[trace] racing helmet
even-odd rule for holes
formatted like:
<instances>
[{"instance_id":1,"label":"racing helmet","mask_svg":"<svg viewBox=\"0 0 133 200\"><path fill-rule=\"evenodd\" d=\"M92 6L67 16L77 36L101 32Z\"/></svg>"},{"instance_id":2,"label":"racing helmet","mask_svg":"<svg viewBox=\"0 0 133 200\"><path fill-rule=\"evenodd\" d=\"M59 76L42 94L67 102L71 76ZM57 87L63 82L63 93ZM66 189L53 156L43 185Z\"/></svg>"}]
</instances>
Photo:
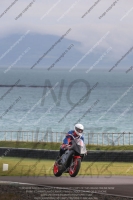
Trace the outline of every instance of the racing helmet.
<instances>
[{"instance_id":1,"label":"racing helmet","mask_svg":"<svg viewBox=\"0 0 133 200\"><path fill-rule=\"evenodd\" d=\"M84 126L81 124L76 124L74 127L74 129L77 135L82 136L83 130L84 130Z\"/></svg>"}]
</instances>

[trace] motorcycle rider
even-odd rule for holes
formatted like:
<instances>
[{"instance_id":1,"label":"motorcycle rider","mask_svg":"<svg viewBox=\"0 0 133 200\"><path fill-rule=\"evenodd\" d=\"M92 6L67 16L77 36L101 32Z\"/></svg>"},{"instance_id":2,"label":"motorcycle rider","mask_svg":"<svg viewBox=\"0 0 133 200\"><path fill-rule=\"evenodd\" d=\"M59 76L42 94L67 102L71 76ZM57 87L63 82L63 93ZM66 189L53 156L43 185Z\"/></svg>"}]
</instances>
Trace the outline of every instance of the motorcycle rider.
<instances>
[{"instance_id":1,"label":"motorcycle rider","mask_svg":"<svg viewBox=\"0 0 133 200\"><path fill-rule=\"evenodd\" d=\"M84 138L82 134L83 134L84 126L81 124L77 124L74 126L74 130L69 131L66 135L66 136L63 141L63 143L60 147L60 152L58 158L62 156L65 152L68 148L69 150L69 148L71 144L71 140L72 142L73 138L71 135L75 136L73 137L75 138L79 138L83 140L84 143Z\"/></svg>"}]
</instances>

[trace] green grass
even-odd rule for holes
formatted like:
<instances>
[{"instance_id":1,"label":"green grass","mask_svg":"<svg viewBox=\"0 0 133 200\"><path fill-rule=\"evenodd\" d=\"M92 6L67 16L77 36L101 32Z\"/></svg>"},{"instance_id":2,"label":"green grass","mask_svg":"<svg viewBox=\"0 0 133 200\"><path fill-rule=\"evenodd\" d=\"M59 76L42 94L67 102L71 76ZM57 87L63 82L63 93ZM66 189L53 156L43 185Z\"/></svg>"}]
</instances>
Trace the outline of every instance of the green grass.
<instances>
[{"instance_id":1,"label":"green grass","mask_svg":"<svg viewBox=\"0 0 133 200\"><path fill-rule=\"evenodd\" d=\"M0 141L0 147L6 147L19 148L23 148L38 149L46 149L55 150L59 150L61 143L55 143L39 142L18 142L4 141Z\"/></svg>"},{"instance_id":2,"label":"green grass","mask_svg":"<svg viewBox=\"0 0 133 200\"><path fill-rule=\"evenodd\" d=\"M42 142L18 142L4 141L0 141L0 147L7 147L18 148L22 148L39 149L44 149L55 150L59 150L61 143L57 143L51 142L52 143ZM107 150L105 151L110 150L110 151L117 150L133 150L133 145L126 145L122 146L124 145L118 146L110 146L94 145L86 145L88 151L89 150Z\"/></svg>"},{"instance_id":3,"label":"green grass","mask_svg":"<svg viewBox=\"0 0 133 200\"><path fill-rule=\"evenodd\" d=\"M133 145L118 145L120 146L116 145L118 146L105 145L101 146L103 145L86 145L88 151L89 150L103 150L108 151L121 150L119 151L124 150L131 150L132 152L133 148Z\"/></svg>"},{"instance_id":4,"label":"green grass","mask_svg":"<svg viewBox=\"0 0 133 200\"><path fill-rule=\"evenodd\" d=\"M53 172L52 170L54 162L54 160L47 160L27 159L29 158L24 159L18 158L5 157L0 160L0 176L37 176L53 176ZM133 175L133 165L132 163L114 162L82 162L81 164L81 168L78 174L84 177L85 175L94 176L98 176L102 175L107 177L111 177L113 175ZM2 171L3 163L9 165L9 167L8 171ZM67 173L65 174L62 175L64 176L69 176Z\"/></svg>"}]
</instances>

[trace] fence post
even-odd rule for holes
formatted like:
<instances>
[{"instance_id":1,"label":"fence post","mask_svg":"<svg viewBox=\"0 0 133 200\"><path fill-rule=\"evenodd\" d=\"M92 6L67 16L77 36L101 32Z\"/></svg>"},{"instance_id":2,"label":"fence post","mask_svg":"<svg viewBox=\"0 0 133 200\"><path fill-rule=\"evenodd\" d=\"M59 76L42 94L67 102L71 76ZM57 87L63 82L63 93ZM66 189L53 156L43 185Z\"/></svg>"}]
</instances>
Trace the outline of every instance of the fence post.
<instances>
[{"instance_id":1,"label":"fence post","mask_svg":"<svg viewBox=\"0 0 133 200\"><path fill-rule=\"evenodd\" d=\"M18 141L18 134L19 132L17 130L17 143Z\"/></svg>"},{"instance_id":2,"label":"fence post","mask_svg":"<svg viewBox=\"0 0 133 200\"><path fill-rule=\"evenodd\" d=\"M32 143L33 141L33 130L32 132Z\"/></svg>"},{"instance_id":3,"label":"fence post","mask_svg":"<svg viewBox=\"0 0 133 200\"><path fill-rule=\"evenodd\" d=\"M56 144L57 142L57 131L56 133Z\"/></svg>"},{"instance_id":4,"label":"fence post","mask_svg":"<svg viewBox=\"0 0 133 200\"><path fill-rule=\"evenodd\" d=\"M15 141L25 141L29 142L30 137L33 143L34 142L34 138L36 141L37 142L38 141L41 134L41 141L49 142L49 132L47 130L46 134L46 138L45 135L45 131L44 133L43 130L39 136L39 134L37 131L36 135L34 135L34 131L28 132L30 131L22 131L18 130L20 131L1 131L1 140L6 141L11 140L9 141L13 141L15 138ZM112 145L115 145L114 140L115 134L118 136L117 141L115 140L118 145L125 145L125 134L129 136L127 137L126 135L127 144L130 145L132 144L133 140L132 136L133 134L133 133L129 132L125 133L109 133L107 139L108 139L107 143L105 142L107 144L109 145L111 141L111 137L112 139ZM104 135L108 133L89 133L88 131L88 135L86 132L86 136L87 134L86 140L88 140L88 144L90 144L90 143L94 145L94 144L99 145L99 143L103 145L104 145ZM63 138L64 140L64 133L62 132L51 132L50 134L52 134L50 137L50 142L62 142ZM94 135L97 134L96 136ZM10 137L9 135L10 133ZM26 135L27 133L27 137ZM35 138L33 137L35 136ZM60 139L61 141L59 141Z\"/></svg>"},{"instance_id":5,"label":"fence post","mask_svg":"<svg viewBox=\"0 0 133 200\"><path fill-rule=\"evenodd\" d=\"M104 144L104 132L103 135L103 139L102 137L103 141L103 146Z\"/></svg>"},{"instance_id":6,"label":"fence post","mask_svg":"<svg viewBox=\"0 0 133 200\"><path fill-rule=\"evenodd\" d=\"M6 130L5 132L5 142L6 140Z\"/></svg>"},{"instance_id":7,"label":"fence post","mask_svg":"<svg viewBox=\"0 0 133 200\"><path fill-rule=\"evenodd\" d=\"M27 143L28 141L28 131L27 133Z\"/></svg>"},{"instance_id":8,"label":"fence post","mask_svg":"<svg viewBox=\"0 0 133 200\"><path fill-rule=\"evenodd\" d=\"M54 142L54 132L52 132L52 142Z\"/></svg>"},{"instance_id":9,"label":"fence post","mask_svg":"<svg viewBox=\"0 0 133 200\"><path fill-rule=\"evenodd\" d=\"M17 132L17 143L18 141L18 133L20 132Z\"/></svg>"},{"instance_id":10,"label":"fence post","mask_svg":"<svg viewBox=\"0 0 133 200\"><path fill-rule=\"evenodd\" d=\"M91 143L93 146L93 135L90 134L91 138Z\"/></svg>"},{"instance_id":11,"label":"fence post","mask_svg":"<svg viewBox=\"0 0 133 200\"><path fill-rule=\"evenodd\" d=\"M41 142L43 142L43 132L42 130L42 135Z\"/></svg>"},{"instance_id":12,"label":"fence post","mask_svg":"<svg viewBox=\"0 0 133 200\"><path fill-rule=\"evenodd\" d=\"M61 133L61 143L63 139L63 133Z\"/></svg>"},{"instance_id":13,"label":"fence post","mask_svg":"<svg viewBox=\"0 0 133 200\"><path fill-rule=\"evenodd\" d=\"M45 142L45 130L43 133L43 142Z\"/></svg>"},{"instance_id":14,"label":"fence post","mask_svg":"<svg viewBox=\"0 0 133 200\"><path fill-rule=\"evenodd\" d=\"M44 132L43 141L46 142L45 139L45 130Z\"/></svg>"},{"instance_id":15,"label":"fence post","mask_svg":"<svg viewBox=\"0 0 133 200\"><path fill-rule=\"evenodd\" d=\"M52 132L48 133L50 134L50 143L52 143Z\"/></svg>"}]
</instances>

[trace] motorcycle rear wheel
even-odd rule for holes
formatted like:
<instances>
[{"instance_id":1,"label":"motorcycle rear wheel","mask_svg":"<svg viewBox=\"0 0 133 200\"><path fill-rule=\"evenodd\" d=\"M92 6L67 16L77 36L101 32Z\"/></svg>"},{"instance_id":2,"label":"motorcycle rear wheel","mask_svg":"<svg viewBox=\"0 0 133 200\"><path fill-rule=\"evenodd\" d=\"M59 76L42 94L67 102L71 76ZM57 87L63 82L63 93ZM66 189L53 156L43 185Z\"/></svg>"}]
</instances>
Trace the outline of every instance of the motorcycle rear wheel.
<instances>
[{"instance_id":1,"label":"motorcycle rear wheel","mask_svg":"<svg viewBox=\"0 0 133 200\"><path fill-rule=\"evenodd\" d=\"M61 173L58 168L58 165L59 164L55 163L53 169L53 173L56 177L60 177L62 175L62 171Z\"/></svg>"},{"instance_id":2,"label":"motorcycle rear wheel","mask_svg":"<svg viewBox=\"0 0 133 200\"><path fill-rule=\"evenodd\" d=\"M69 174L71 177L75 177L78 173L80 169L81 163L81 159L77 158L79 159L75 159L69 169Z\"/></svg>"}]
</instances>

